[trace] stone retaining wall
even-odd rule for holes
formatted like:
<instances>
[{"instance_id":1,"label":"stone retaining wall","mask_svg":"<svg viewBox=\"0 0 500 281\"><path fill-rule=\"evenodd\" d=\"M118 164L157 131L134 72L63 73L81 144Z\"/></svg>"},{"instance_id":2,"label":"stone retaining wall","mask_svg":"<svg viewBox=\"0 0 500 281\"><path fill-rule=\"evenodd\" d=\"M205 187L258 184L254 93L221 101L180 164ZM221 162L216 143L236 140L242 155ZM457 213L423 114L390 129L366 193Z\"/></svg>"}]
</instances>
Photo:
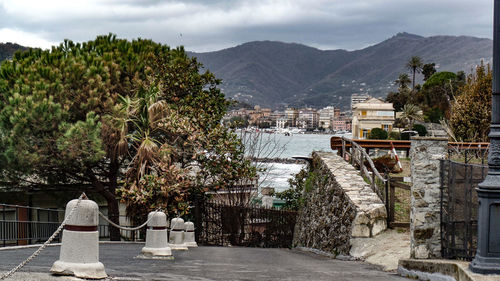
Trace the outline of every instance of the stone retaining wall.
<instances>
[{"instance_id":1,"label":"stone retaining wall","mask_svg":"<svg viewBox=\"0 0 500 281\"><path fill-rule=\"evenodd\" d=\"M326 152L314 152L311 167L311 174L306 182L306 187L304 205L300 211L295 230L294 239L294 246L313 248L336 254L348 255L351 246L350 239L354 237L372 237L386 229L386 211L383 203L363 179L355 168L334 153Z\"/></svg>"}]
</instances>

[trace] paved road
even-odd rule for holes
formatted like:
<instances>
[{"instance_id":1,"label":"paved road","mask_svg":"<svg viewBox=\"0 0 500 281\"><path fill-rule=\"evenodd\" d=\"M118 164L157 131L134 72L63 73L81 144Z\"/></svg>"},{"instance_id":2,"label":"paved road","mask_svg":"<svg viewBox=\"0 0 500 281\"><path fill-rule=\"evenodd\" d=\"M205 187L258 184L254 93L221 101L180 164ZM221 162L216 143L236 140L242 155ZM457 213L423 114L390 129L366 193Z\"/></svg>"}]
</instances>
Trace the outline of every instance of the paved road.
<instances>
[{"instance_id":1,"label":"paved road","mask_svg":"<svg viewBox=\"0 0 500 281\"><path fill-rule=\"evenodd\" d=\"M114 280L309 280L348 280L352 281L363 280L377 281L396 280L408 280L392 274L380 271L371 265L361 262L335 260L310 253L306 253L295 250L233 247L206 247L192 248L188 251L174 251L175 260L144 260L135 258L142 248L143 244L100 244L100 260L105 265L106 271ZM53 246L44 250L41 255L24 268L22 273L15 274L13 280L70 280L62 277L52 277L47 273L52 264L59 256L59 246ZM34 248L0 251L0 271L8 270L16 265L32 253Z\"/></svg>"}]
</instances>

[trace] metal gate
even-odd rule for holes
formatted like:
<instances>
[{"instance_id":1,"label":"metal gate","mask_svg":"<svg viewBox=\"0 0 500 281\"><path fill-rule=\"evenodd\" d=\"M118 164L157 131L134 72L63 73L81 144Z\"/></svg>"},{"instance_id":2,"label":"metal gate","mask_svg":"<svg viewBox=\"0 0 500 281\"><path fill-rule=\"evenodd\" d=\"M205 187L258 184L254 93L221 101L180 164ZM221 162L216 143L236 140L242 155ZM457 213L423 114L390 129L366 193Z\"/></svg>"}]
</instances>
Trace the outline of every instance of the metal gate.
<instances>
[{"instance_id":1,"label":"metal gate","mask_svg":"<svg viewBox=\"0 0 500 281\"><path fill-rule=\"evenodd\" d=\"M460 163L448 160L441 160L441 166L441 234L442 254L443 258L454 259L461 259L470 260L474 258L477 247L478 198L476 190L478 184L482 182L486 176L488 171L488 167L483 165L469 164Z\"/></svg>"},{"instance_id":2,"label":"metal gate","mask_svg":"<svg viewBox=\"0 0 500 281\"><path fill-rule=\"evenodd\" d=\"M202 201L198 200L195 206L195 229L196 241L202 245L227 246L274 247L283 248L292 246L293 234L297 216L296 212L273 209L224 205L223 203Z\"/></svg>"}]
</instances>

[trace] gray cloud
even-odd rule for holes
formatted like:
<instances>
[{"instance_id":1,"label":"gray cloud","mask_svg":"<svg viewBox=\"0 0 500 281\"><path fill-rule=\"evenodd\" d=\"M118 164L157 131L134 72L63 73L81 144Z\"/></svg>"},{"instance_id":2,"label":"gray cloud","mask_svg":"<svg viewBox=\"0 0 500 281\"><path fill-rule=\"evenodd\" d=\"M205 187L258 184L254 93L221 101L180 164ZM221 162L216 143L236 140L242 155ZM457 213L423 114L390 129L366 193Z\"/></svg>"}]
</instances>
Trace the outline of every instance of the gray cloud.
<instances>
[{"instance_id":1,"label":"gray cloud","mask_svg":"<svg viewBox=\"0 0 500 281\"><path fill-rule=\"evenodd\" d=\"M440 35L466 35L491 38L492 30L492 2L488 0L334 0L302 0L288 1L284 0L266 1L262 0L210 1L111 0L72 1L60 0L51 1L23 0L12 1L0 0L0 42L13 41L26 45L46 47L67 38L77 41L91 40L97 35L111 32L126 38L149 38L173 46L184 45L188 50L207 51L220 49L255 40L275 40L301 43L323 49L358 49L381 41L399 32L404 31L425 36Z\"/></svg>"}]
</instances>

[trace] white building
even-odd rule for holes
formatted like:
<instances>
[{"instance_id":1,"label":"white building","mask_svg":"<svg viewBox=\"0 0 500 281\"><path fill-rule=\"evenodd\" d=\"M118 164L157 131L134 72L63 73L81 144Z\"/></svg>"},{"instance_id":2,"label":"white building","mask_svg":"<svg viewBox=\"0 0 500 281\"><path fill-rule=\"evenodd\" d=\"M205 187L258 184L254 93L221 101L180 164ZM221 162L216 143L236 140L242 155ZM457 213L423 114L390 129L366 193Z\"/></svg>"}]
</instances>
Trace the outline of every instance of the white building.
<instances>
[{"instance_id":1,"label":"white building","mask_svg":"<svg viewBox=\"0 0 500 281\"><path fill-rule=\"evenodd\" d=\"M286 117L281 117L276 119L276 126L278 129L282 129L286 127L287 119Z\"/></svg>"},{"instance_id":2,"label":"white building","mask_svg":"<svg viewBox=\"0 0 500 281\"><path fill-rule=\"evenodd\" d=\"M332 127L331 125L335 115L335 108L332 106L328 106L318 111L319 117L319 127L321 127L325 129L331 129Z\"/></svg>"},{"instance_id":3,"label":"white building","mask_svg":"<svg viewBox=\"0 0 500 281\"><path fill-rule=\"evenodd\" d=\"M351 110L353 110L355 105L358 103L361 103L366 101L371 98L371 96L367 94L356 94L356 93L351 95Z\"/></svg>"},{"instance_id":4,"label":"white building","mask_svg":"<svg viewBox=\"0 0 500 281\"><path fill-rule=\"evenodd\" d=\"M394 114L393 103L387 103L375 98L372 98L364 102L358 103L354 106L352 122L352 133L354 139L366 139L371 130L375 128L380 128L389 132L392 130L395 119Z\"/></svg>"},{"instance_id":5,"label":"white building","mask_svg":"<svg viewBox=\"0 0 500 281\"><path fill-rule=\"evenodd\" d=\"M297 122L297 126L301 128L317 128L319 123L319 115L317 111L313 109L310 108L299 110Z\"/></svg>"}]
</instances>

